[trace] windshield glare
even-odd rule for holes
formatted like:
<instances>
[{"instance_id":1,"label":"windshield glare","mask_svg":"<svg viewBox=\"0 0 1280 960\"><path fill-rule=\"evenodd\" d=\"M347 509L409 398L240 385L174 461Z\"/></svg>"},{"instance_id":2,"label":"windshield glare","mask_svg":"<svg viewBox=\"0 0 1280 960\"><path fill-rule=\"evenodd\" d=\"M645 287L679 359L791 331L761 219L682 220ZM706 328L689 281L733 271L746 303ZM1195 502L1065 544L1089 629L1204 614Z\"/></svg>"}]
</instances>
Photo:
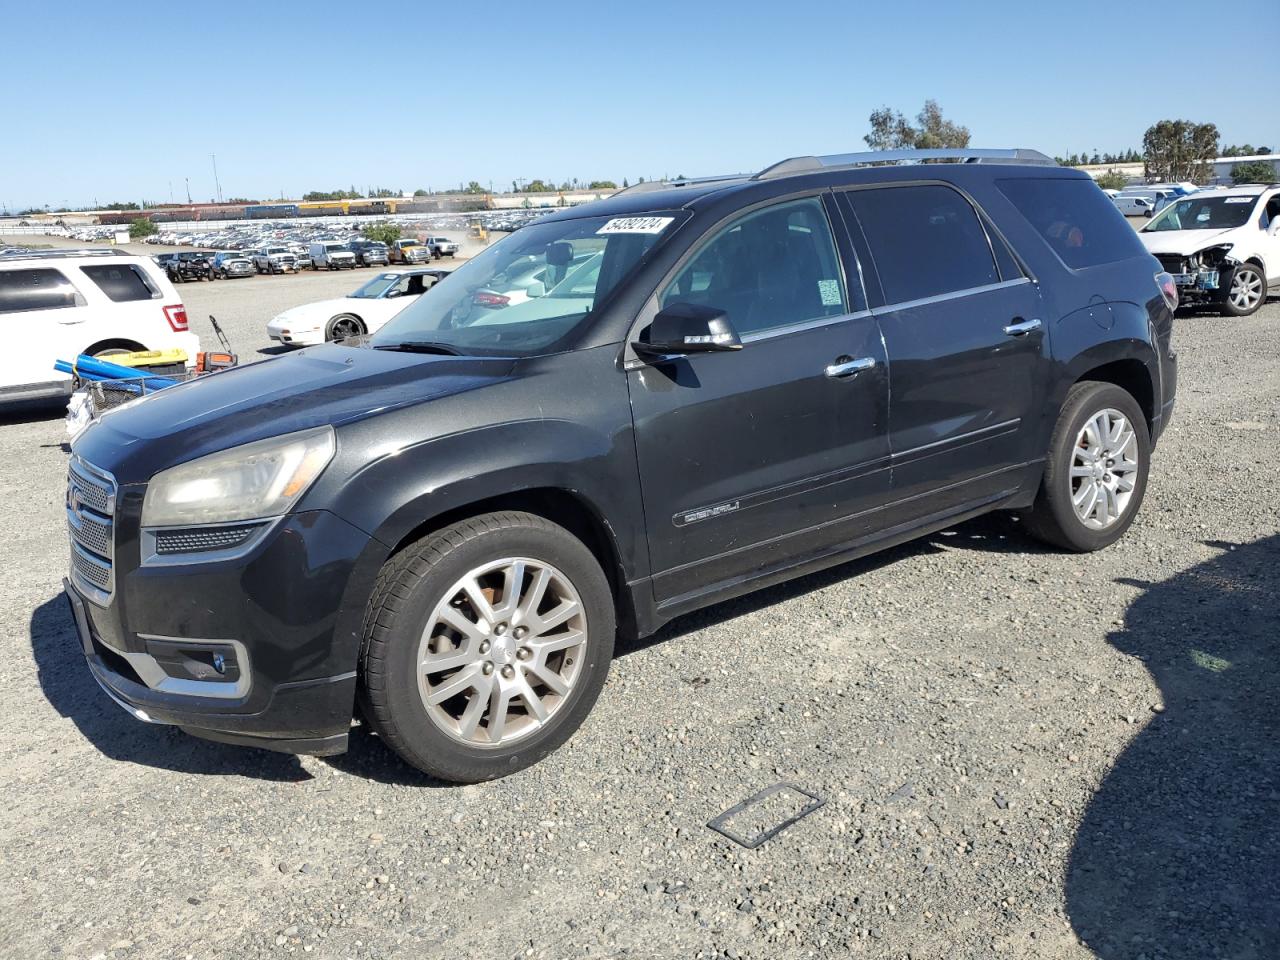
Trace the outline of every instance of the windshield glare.
<instances>
[{"instance_id":1,"label":"windshield glare","mask_svg":"<svg viewBox=\"0 0 1280 960\"><path fill-rule=\"evenodd\" d=\"M1231 229L1244 225L1248 220L1257 198L1250 196L1216 196L1198 197L1193 195L1170 204L1143 229L1150 232L1185 230Z\"/></svg>"},{"instance_id":2,"label":"windshield glare","mask_svg":"<svg viewBox=\"0 0 1280 960\"><path fill-rule=\"evenodd\" d=\"M669 232L675 217L667 216L657 232L625 232L631 221L597 217L557 221L527 226L492 246L451 273L448 278L394 318L368 341L373 346L425 341L449 346L464 354L524 356L553 351L589 316L597 303L622 282L665 232Z\"/></svg>"}]
</instances>

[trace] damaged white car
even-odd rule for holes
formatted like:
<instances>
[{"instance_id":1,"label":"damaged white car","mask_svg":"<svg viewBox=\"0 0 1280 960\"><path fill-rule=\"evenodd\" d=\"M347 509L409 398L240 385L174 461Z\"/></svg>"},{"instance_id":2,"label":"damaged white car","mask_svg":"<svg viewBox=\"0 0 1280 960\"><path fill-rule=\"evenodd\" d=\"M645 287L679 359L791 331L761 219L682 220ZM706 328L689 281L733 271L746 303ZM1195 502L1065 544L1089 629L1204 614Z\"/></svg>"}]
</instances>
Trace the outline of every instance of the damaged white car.
<instances>
[{"instance_id":1,"label":"damaged white car","mask_svg":"<svg viewBox=\"0 0 1280 960\"><path fill-rule=\"evenodd\" d=\"M1250 315L1260 308L1269 294L1280 294L1280 183L1266 186L1248 186L1194 193L1168 205L1138 233L1145 246L1174 277L1181 306L1215 306L1225 315L1241 317Z\"/></svg>"}]
</instances>

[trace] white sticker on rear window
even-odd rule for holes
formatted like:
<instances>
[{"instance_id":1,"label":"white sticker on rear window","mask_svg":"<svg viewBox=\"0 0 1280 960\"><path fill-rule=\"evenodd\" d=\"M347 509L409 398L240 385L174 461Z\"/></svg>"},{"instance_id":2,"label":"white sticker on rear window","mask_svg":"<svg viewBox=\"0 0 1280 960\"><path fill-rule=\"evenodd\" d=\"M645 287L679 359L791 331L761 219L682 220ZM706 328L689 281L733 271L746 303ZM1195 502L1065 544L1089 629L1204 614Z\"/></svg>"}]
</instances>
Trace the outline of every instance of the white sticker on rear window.
<instances>
[{"instance_id":1,"label":"white sticker on rear window","mask_svg":"<svg viewBox=\"0 0 1280 960\"><path fill-rule=\"evenodd\" d=\"M838 281L834 279L822 279L817 281L822 305L825 306L840 305L842 302Z\"/></svg>"},{"instance_id":2,"label":"white sticker on rear window","mask_svg":"<svg viewBox=\"0 0 1280 960\"><path fill-rule=\"evenodd\" d=\"M659 234L675 219L671 217L652 217L613 218L597 231L597 235L620 234Z\"/></svg>"},{"instance_id":3,"label":"white sticker on rear window","mask_svg":"<svg viewBox=\"0 0 1280 960\"><path fill-rule=\"evenodd\" d=\"M1228 197L1224 199L1224 203L1230 204L1235 203L1244 204L1253 202L1255 198L1251 197Z\"/></svg>"}]
</instances>

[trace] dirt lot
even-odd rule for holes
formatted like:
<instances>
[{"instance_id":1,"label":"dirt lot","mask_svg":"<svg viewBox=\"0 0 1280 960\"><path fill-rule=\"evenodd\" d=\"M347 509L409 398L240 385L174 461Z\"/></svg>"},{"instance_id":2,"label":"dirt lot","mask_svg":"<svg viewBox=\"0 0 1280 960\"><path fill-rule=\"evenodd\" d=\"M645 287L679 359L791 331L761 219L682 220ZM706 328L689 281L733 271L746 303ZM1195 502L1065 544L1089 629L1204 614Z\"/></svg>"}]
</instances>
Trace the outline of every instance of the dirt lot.
<instances>
[{"instance_id":1,"label":"dirt lot","mask_svg":"<svg viewBox=\"0 0 1280 960\"><path fill-rule=\"evenodd\" d=\"M207 743L134 721L100 693L82 662L59 588L65 562L63 423L54 417L27 417L0 424L0 519L9 545L0 561L0 955L18 958L692 957L1080 958L1269 960L1280 955L1280 631L1276 605L1280 563L1280 301L1247 320L1185 317L1177 325L1182 374L1176 418L1157 451L1147 499L1135 528L1111 550L1081 558L1048 551L1025 538L1010 519L989 519L683 619L652 640L623 648L593 716L567 747L536 767L500 782L460 788L427 781L402 765L373 737L356 730L347 756L301 759ZM359 277L309 274L182 287L195 330L216 313L246 359L267 345L262 324L284 306L349 290ZM704 826L718 812L782 779L825 797L826 805L757 851L743 851Z\"/></svg>"}]
</instances>

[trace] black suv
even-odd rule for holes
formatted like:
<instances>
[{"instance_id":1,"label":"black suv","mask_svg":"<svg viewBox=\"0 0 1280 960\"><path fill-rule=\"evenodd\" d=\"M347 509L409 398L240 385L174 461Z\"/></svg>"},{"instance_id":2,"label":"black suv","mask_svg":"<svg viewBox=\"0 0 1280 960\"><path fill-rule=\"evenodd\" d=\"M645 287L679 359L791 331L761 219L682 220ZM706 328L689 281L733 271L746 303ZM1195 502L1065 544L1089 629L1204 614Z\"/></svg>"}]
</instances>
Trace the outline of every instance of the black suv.
<instances>
[{"instance_id":1,"label":"black suv","mask_svg":"<svg viewBox=\"0 0 1280 960\"><path fill-rule=\"evenodd\" d=\"M212 279L212 259L215 254L211 251L191 251L173 254L164 265L167 274L171 282L184 282L188 280L205 280Z\"/></svg>"},{"instance_id":2,"label":"black suv","mask_svg":"<svg viewBox=\"0 0 1280 960\"><path fill-rule=\"evenodd\" d=\"M749 176L637 186L609 199L549 215L486 249L370 335L243 366L154 394L93 424L74 442L67 496L73 558L67 590L90 669L110 696L136 717L223 741L312 754L344 751L356 711L410 764L444 778L468 782L504 775L561 745L587 715L606 677L617 632L641 636L694 609L944 528L990 510L1018 510L1030 532L1066 550L1094 551L1118 539L1139 512L1154 444L1172 414L1177 366L1170 342L1176 289L1091 178L1031 152L973 150L794 158ZM495 295L495 276L521 275Z\"/></svg>"}]
</instances>

